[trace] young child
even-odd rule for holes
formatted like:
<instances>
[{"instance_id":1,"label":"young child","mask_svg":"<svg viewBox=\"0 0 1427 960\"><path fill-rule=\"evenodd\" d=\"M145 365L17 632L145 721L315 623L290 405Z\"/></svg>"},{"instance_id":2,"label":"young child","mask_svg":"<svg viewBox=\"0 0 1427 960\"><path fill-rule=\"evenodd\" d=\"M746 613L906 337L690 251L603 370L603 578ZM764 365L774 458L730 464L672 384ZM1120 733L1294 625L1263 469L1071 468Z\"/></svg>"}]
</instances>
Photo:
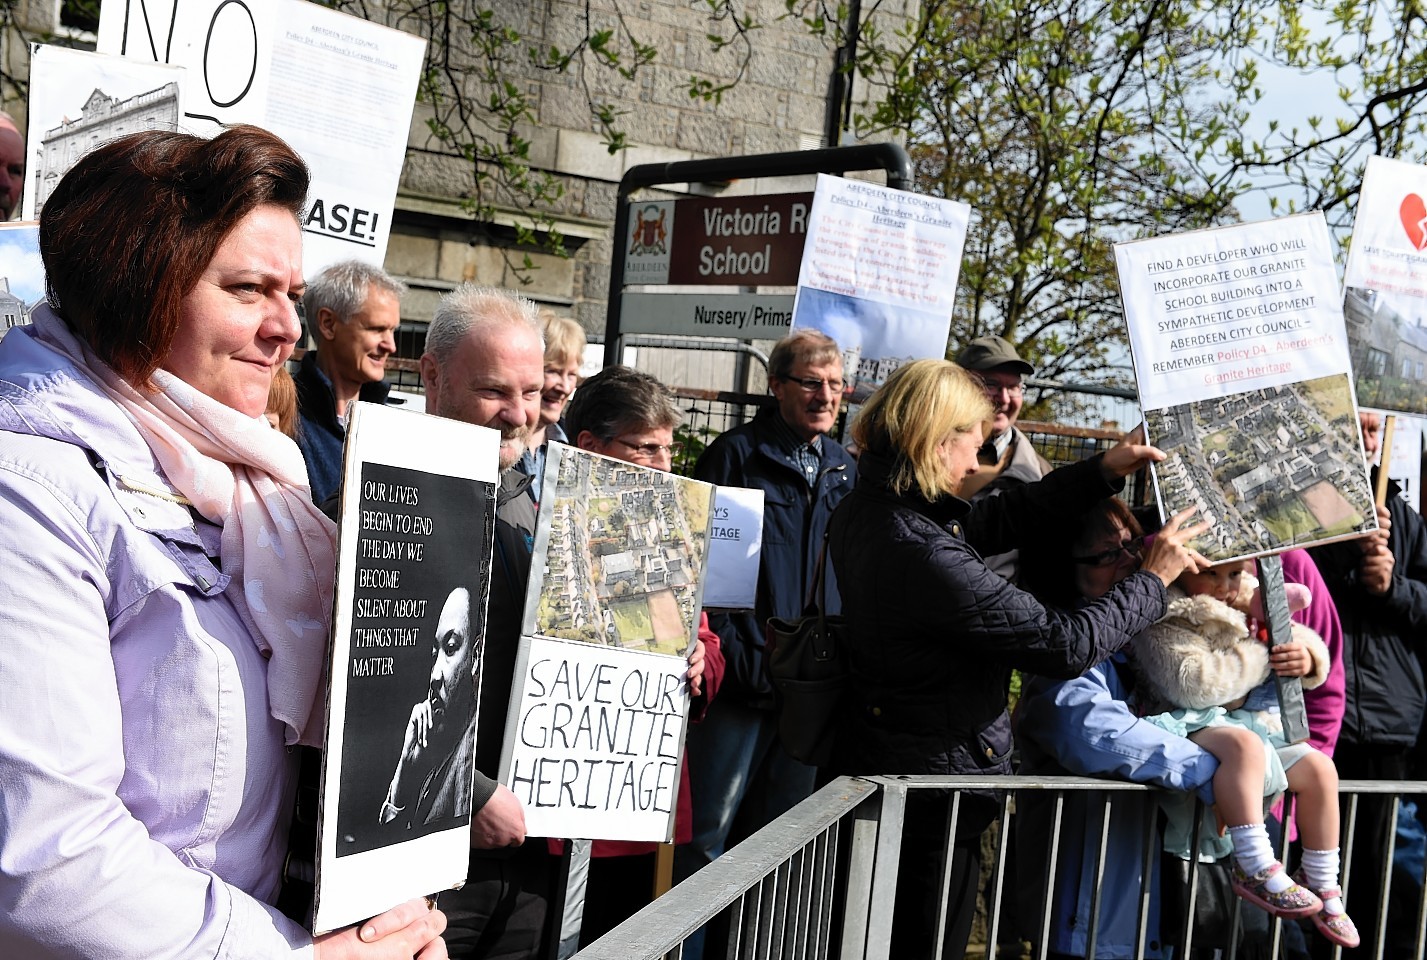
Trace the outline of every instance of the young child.
<instances>
[{"instance_id":1,"label":"young child","mask_svg":"<svg viewBox=\"0 0 1427 960\"><path fill-rule=\"evenodd\" d=\"M1259 618L1245 615L1253 609L1258 587L1245 562L1230 562L1196 573L1185 572L1172 586L1167 616L1135 639L1134 657L1150 701L1159 700L1162 712L1145 719L1192 740L1220 760L1213 782L1217 817L1227 827L1233 850L1233 887L1239 896L1282 918L1309 916L1327 939L1345 947L1358 946L1359 936L1345 909L1339 887L1339 813L1336 770L1331 759L1306 743L1290 744L1283 737L1276 690L1269 673L1300 678L1309 690L1325 681L1330 659L1321 639L1310 629L1295 622L1291 642L1269 649ZM1263 820L1263 799L1287 788L1297 794L1297 824L1304 849L1302 869L1291 879L1274 856ZM1307 606L1306 591L1297 586L1297 608Z\"/></svg>"}]
</instances>

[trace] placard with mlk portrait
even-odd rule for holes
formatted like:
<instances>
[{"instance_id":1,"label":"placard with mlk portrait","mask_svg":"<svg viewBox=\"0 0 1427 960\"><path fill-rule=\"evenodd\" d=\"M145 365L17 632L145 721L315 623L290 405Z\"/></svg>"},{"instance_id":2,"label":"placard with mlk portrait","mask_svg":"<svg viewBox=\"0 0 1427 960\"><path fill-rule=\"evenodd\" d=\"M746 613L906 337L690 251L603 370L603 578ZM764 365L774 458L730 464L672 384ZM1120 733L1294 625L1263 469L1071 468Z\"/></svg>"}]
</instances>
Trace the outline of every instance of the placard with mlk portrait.
<instances>
[{"instance_id":1,"label":"placard with mlk portrait","mask_svg":"<svg viewBox=\"0 0 1427 960\"><path fill-rule=\"evenodd\" d=\"M361 463L356 581L352 599L345 731L339 804L337 856L341 857L470 822L470 748L462 766L459 747L473 748L486 589L489 581L489 551L472 563L472 545L487 541L491 484L374 463Z\"/></svg>"},{"instance_id":2,"label":"placard with mlk portrait","mask_svg":"<svg viewBox=\"0 0 1427 960\"><path fill-rule=\"evenodd\" d=\"M489 587L498 474L498 434L484 428L369 404L356 404L350 425L343 477L338 569L319 836L315 929L320 932L365 919L406 900L458 885L465 879L486 604Z\"/></svg>"}]
</instances>

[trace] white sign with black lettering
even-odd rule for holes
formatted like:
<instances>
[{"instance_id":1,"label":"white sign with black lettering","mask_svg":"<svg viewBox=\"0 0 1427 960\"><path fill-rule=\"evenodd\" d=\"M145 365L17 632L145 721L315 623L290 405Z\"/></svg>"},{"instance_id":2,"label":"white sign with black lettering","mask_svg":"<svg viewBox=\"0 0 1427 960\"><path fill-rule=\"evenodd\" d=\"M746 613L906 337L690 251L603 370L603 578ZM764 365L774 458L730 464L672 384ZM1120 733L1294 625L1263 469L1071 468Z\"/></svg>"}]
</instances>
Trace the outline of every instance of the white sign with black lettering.
<instances>
[{"instance_id":1,"label":"white sign with black lettering","mask_svg":"<svg viewBox=\"0 0 1427 960\"><path fill-rule=\"evenodd\" d=\"M1147 439L1167 455L1152 467L1160 511L1165 518L1191 506L1210 527L1190 544L1216 563L1359 536L1377 525L1360 443L1345 327L1326 222L1317 212L1116 244L1115 255Z\"/></svg>"},{"instance_id":2,"label":"white sign with black lettering","mask_svg":"<svg viewBox=\"0 0 1427 960\"><path fill-rule=\"evenodd\" d=\"M298 0L102 0L97 45L99 52L188 67L190 81L181 128L211 136L221 124L251 123L280 135L305 159L312 171L304 257L307 276L336 261L354 258L377 264L383 262L425 46L421 38Z\"/></svg>"},{"instance_id":3,"label":"white sign with black lettering","mask_svg":"<svg viewBox=\"0 0 1427 960\"><path fill-rule=\"evenodd\" d=\"M710 546L703 598L704 607L752 609L755 603L760 559L764 502L764 490L720 486L717 491L710 530Z\"/></svg>"},{"instance_id":4,"label":"white sign with black lettering","mask_svg":"<svg viewBox=\"0 0 1427 960\"><path fill-rule=\"evenodd\" d=\"M1115 255L1141 402L1148 409L1177 406L1237 392L1274 387L1348 372L1349 352L1327 226L1321 212L1116 244Z\"/></svg>"},{"instance_id":5,"label":"white sign with black lettering","mask_svg":"<svg viewBox=\"0 0 1427 960\"><path fill-rule=\"evenodd\" d=\"M625 293L622 300L621 323L623 332L700 336L736 337L742 339L780 339L787 334L791 323L794 299L792 295L767 294L689 293Z\"/></svg>"},{"instance_id":6,"label":"white sign with black lettering","mask_svg":"<svg viewBox=\"0 0 1427 960\"><path fill-rule=\"evenodd\" d=\"M917 359L944 356L971 209L966 203L892 189L863 181L819 174L808 225L791 327L817 329L836 341L842 354L842 376L851 402L862 403L901 365Z\"/></svg>"},{"instance_id":7,"label":"white sign with black lettering","mask_svg":"<svg viewBox=\"0 0 1427 960\"><path fill-rule=\"evenodd\" d=\"M499 777L524 805L527 834L534 836L669 842L672 835L689 698L684 676L686 665L681 658L575 641L522 637Z\"/></svg>"}]
</instances>

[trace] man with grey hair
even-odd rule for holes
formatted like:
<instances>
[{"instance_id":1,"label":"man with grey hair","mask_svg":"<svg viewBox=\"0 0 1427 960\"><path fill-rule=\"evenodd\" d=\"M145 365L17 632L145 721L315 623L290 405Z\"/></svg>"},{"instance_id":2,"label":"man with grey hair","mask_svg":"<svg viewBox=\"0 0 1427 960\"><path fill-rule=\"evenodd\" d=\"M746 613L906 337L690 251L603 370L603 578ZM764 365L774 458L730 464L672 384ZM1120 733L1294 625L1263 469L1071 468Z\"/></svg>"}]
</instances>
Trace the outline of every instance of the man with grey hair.
<instances>
[{"instance_id":1,"label":"man with grey hair","mask_svg":"<svg viewBox=\"0 0 1427 960\"><path fill-rule=\"evenodd\" d=\"M776 344L769 357L768 382L774 400L747 423L726 432L709 444L695 466L697 480L765 491L764 530L754 610L711 613L710 625L722 640L727 667L720 698L711 705L705 721L687 734L687 758L693 783L693 840L676 851L676 873L685 877L724 853L736 820L748 834L760 828L811 794L817 769L792 757L778 741L778 703L764 663L765 624L770 617L797 618L807 605L827 523L835 507L854 485L855 464L848 452L827 433L834 427L844 390L842 355L835 340L814 329L797 329ZM825 592L829 614L840 610L835 582Z\"/></svg>"},{"instance_id":2,"label":"man with grey hair","mask_svg":"<svg viewBox=\"0 0 1427 960\"><path fill-rule=\"evenodd\" d=\"M386 404L390 387L384 380L386 359L395 352L395 333L400 321L400 300L406 286L378 266L354 260L330 265L309 282L303 300L308 329L319 347L304 354L295 379L300 419L298 443L306 461L313 500L320 505L338 490L341 478L342 458L349 404L355 400Z\"/></svg>"},{"instance_id":3,"label":"man with grey hair","mask_svg":"<svg viewBox=\"0 0 1427 960\"><path fill-rule=\"evenodd\" d=\"M25 144L17 124L9 114L0 110L0 220L9 219L13 212L18 209L23 191L25 163Z\"/></svg>"},{"instance_id":4,"label":"man with grey hair","mask_svg":"<svg viewBox=\"0 0 1427 960\"><path fill-rule=\"evenodd\" d=\"M534 504L526 492L532 478L515 468L538 421L544 381L544 343L535 305L516 293L466 284L444 296L428 328L425 351L420 362L428 413L495 429L501 434L495 542L486 618L475 758L477 773L473 801L471 852L467 883L461 890L441 894L440 905L449 920L445 938L451 958L493 957L516 958L542 956L554 877L553 862L543 842L525 843L524 807L510 790L496 782L517 653L536 518Z\"/></svg>"}]
</instances>

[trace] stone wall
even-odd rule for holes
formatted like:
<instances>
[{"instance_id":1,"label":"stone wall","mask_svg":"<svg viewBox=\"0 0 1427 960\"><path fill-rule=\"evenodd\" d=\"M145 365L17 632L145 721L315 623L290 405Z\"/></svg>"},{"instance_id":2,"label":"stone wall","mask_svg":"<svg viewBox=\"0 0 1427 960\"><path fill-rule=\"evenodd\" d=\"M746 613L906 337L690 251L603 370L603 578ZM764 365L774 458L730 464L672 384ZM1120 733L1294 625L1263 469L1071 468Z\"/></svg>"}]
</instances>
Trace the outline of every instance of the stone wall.
<instances>
[{"instance_id":1,"label":"stone wall","mask_svg":"<svg viewBox=\"0 0 1427 960\"><path fill-rule=\"evenodd\" d=\"M533 166L559 177L565 194L548 209L566 238L569 259L511 245L509 226L476 222L453 202L473 185L470 163L429 148L424 124L431 109L418 105L386 266L411 281L414 292L403 312L412 322L425 320L439 291L465 279L511 287L576 318L592 333L603 333L612 247L610 232L619 180L627 169L638 164L801 150L822 147L834 51L796 19L776 20L786 7L780 0L751 0L746 8L766 24L751 34L753 49L743 77L715 103L689 97L691 75L722 83L735 78L743 53L737 45L715 52L705 35L721 28L707 19L707 7L687 0L642 0L618 4L630 31L657 49L657 59L628 80L610 71L588 66L583 74L591 94L614 105L629 148L611 155L596 126L578 76L511 66L532 104L537 123L523 126ZM583 34L585 3L546 0L534 3L496 3L495 8L541 42L567 49ZM639 364L669 382L688 386L736 388L732 354L681 355L681 351L643 350ZM725 185L681 184L655 195L738 195L811 189L812 178L750 179ZM900 0L879 8L879 27L888 32L917 9L916 0ZM610 0L592 0L593 29L618 28ZM537 269L526 272L511 268L528 254ZM762 383L755 370L750 388Z\"/></svg>"},{"instance_id":2,"label":"stone wall","mask_svg":"<svg viewBox=\"0 0 1427 960\"><path fill-rule=\"evenodd\" d=\"M498 212L484 223L461 206L474 187L472 163L443 149L427 132L431 106L417 103L385 265L410 282L412 292L403 304L403 316L414 334L431 315L439 295L463 280L514 288L577 319L593 334L604 331L617 186L624 171L637 164L803 150L823 146L834 57L829 41L813 36L798 18L785 18L784 0L736 0L736 7L763 24L751 33L752 53L737 84L716 102L689 97L691 76L725 84L742 68L743 47L737 43L717 52L706 35L727 32L726 26L709 20L707 4L692 0L452 0L454 10L492 9L496 23L510 26L539 48L571 49L589 30L627 30L656 50L656 59L629 79L593 64L580 73L543 71L531 65L524 49L513 49L502 74L530 99L533 120L519 129L529 142L532 167L557 178L564 192L546 208L566 238L567 258L514 244L514 225L530 219L514 198L489 197ZM732 355L708 354L684 357L681 351L647 351L645 356L658 361L653 373L680 385L755 389L759 380L735 384ZM62 27L59 0L18 0L15 22L32 37L58 29L70 44L92 47L93 36ZM811 189L811 178L752 179L726 184L679 184L653 195L739 195ZM588 95L613 105L628 147L611 155L590 112ZM890 0L877 6L878 29L888 36L917 12L919 0ZM367 15L416 33L417 21L402 18L406 0L380 0L364 4ZM23 77L28 73L23 39L12 29L2 39L6 74ZM466 95L479 103L489 92L471 84ZM23 103L5 105L23 121ZM866 95L867 86L859 81L854 94ZM534 269L520 268L527 254Z\"/></svg>"}]
</instances>

